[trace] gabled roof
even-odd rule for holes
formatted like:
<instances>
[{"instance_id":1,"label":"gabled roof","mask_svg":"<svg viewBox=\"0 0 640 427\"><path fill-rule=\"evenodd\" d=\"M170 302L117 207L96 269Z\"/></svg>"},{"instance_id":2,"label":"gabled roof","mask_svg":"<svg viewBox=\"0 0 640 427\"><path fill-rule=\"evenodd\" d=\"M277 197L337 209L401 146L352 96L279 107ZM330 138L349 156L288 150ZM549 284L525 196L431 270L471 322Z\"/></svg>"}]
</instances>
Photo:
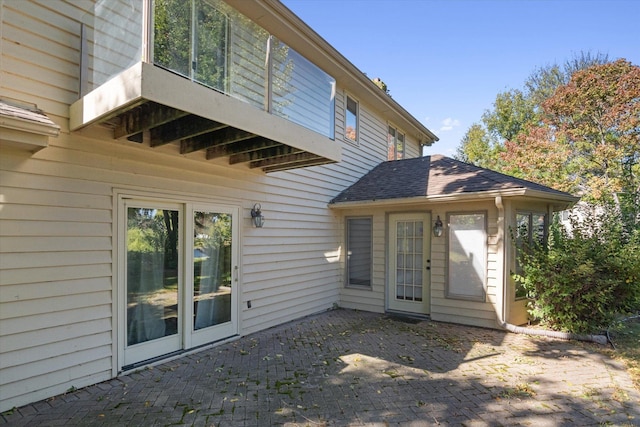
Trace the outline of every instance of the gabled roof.
<instances>
[{"instance_id":1,"label":"gabled roof","mask_svg":"<svg viewBox=\"0 0 640 427\"><path fill-rule=\"evenodd\" d=\"M498 196L527 196L555 201L565 204L573 204L579 199L567 193L525 180L475 166L440 155L434 155L416 158L383 162L366 174L358 181L330 201L332 206L399 202L403 199L407 202L424 201L445 201L475 198L486 198Z\"/></svg>"}]
</instances>

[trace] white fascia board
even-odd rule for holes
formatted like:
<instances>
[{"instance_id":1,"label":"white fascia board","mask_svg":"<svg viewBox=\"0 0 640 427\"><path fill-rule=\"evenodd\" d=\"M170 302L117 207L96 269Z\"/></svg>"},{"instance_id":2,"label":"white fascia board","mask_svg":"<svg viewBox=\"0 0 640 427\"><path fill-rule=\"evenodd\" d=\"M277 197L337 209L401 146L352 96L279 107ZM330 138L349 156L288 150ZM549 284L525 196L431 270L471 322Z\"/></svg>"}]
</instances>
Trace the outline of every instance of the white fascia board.
<instances>
[{"instance_id":1,"label":"white fascia board","mask_svg":"<svg viewBox=\"0 0 640 427\"><path fill-rule=\"evenodd\" d=\"M553 195L539 190L514 189L512 190L507 190L443 195L420 197L400 198L377 200L339 202L327 205L333 209L344 209L377 207L390 206L403 206L429 203L436 204L445 203L493 200L498 196L505 198L512 198L517 197L525 199L534 199L543 202L551 203L557 210L561 210L576 203L580 199L572 196Z\"/></svg>"},{"instance_id":2,"label":"white fascia board","mask_svg":"<svg viewBox=\"0 0 640 427\"><path fill-rule=\"evenodd\" d=\"M134 104L142 99L142 81L143 63L140 61L90 92L74 103L70 107L70 130L74 131L91 124L114 112L121 112L123 107L130 104Z\"/></svg>"}]
</instances>

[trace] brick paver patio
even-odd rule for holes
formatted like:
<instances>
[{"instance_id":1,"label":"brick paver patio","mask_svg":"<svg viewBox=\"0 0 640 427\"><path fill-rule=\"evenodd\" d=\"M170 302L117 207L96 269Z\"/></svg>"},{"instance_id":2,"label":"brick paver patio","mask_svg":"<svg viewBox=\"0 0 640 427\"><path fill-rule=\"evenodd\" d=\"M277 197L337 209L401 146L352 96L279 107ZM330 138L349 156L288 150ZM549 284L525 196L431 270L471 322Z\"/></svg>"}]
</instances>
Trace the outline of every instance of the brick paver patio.
<instances>
[{"instance_id":1,"label":"brick paver patio","mask_svg":"<svg viewBox=\"0 0 640 427\"><path fill-rule=\"evenodd\" d=\"M499 331L425 321L410 323L383 315L346 310L334 310L286 324L103 383L10 411L0 416L0 424L23 426L79 425L86 426L157 426L180 425L211 426L455 426L539 426L640 425L640 397L623 366L597 351L596 346L512 334Z\"/></svg>"}]
</instances>

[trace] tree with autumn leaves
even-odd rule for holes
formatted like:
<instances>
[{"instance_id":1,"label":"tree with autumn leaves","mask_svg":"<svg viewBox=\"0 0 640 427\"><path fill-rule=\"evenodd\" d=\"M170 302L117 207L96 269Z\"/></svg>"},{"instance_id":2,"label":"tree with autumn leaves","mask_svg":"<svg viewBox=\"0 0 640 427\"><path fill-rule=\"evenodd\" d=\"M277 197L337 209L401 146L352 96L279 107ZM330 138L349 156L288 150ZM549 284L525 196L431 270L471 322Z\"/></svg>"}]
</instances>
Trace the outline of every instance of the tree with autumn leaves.
<instances>
[{"instance_id":1,"label":"tree with autumn leaves","mask_svg":"<svg viewBox=\"0 0 640 427\"><path fill-rule=\"evenodd\" d=\"M611 62L600 56L594 58L584 55L564 69L554 66L538 70L527 82L527 91L511 90L498 95L492 111L485 112L481 124L474 124L467 132L458 151L458 158L472 163L578 195L590 206L598 206L579 221L572 216L572 232L555 224L547 248L530 248L523 257L524 274L514 278L527 289L530 300L530 313L552 328L577 332L596 332L621 313L637 311L640 307L640 68L623 59Z\"/></svg>"},{"instance_id":2,"label":"tree with autumn leaves","mask_svg":"<svg viewBox=\"0 0 640 427\"><path fill-rule=\"evenodd\" d=\"M613 62L597 63L572 73L568 82L555 88L550 97L536 100L532 90L527 97L520 91L508 91L497 96L494 110L485 112L483 116L484 128L477 123L470 128L458 150L458 158L475 164L582 196L586 201L597 202L612 199L618 204L622 202L640 204L640 67L621 59Z\"/></svg>"}]
</instances>

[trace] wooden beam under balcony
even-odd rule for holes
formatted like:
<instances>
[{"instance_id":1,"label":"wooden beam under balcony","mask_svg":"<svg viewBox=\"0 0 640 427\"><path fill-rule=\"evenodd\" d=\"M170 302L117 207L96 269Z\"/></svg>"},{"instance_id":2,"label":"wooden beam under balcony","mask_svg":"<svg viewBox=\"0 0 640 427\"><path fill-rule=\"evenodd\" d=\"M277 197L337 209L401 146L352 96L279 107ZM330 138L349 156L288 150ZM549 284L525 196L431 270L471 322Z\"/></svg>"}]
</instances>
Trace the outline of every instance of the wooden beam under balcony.
<instances>
[{"instance_id":1,"label":"wooden beam under balcony","mask_svg":"<svg viewBox=\"0 0 640 427\"><path fill-rule=\"evenodd\" d=\"M123 113L119 117L119 123L114 130L114 138L118 139L135 135L164 124L168 123L185 116L189 113L153 102L147 102Z\"/></svg>"},{"instance_id":2,"label":"wooden beam under balcony","mask_svg":"<svg viewBox=\"0 0 640 427\"><path fill-rule=\"evenodd\" d=\"M182 140L180 146L180 153L185 154L209 148L210 147L230 144L255 137L257 135L243 130L230 127L225 127L225 128L190 138Z\"/></svg>"},{"instance_id":3,"label":"wooden beam under balcony","mask_svg":"<svg viewBox=\"0 0 640 427\"><path fill-rule=\"evenodd\" d=\"M181 140L195 137L206 133L224 128L226 125L205 118L190 114L190 115L182 117L172 122L163 124L150 130L150 147L156 147Z\"/></svg>"},{"instance_id":4,"label":"wooden beam under balcony","mask_svg":"<svg viewBox=\"0 0 640 427\"><path fill-rule=\"evenodd\" d=\"M298 152L291 154L286 154L279 156L269 157L269 158L256 161L252 161L250 164L250 168L262 168L275 165L291 164L311 160L315 160L319 158L319 157L311 153L305 152Z\"/></svg>"},{"instance_id":5,"label":"wooden beam under balcony","mask_svg":"<svg viewBox=\"0 0 640 427\"><path fill-rule=\"evenodd\" d=\"M252 152L282 145L281 143L262 137L256 137L251 139L240 141L234 144L218 145L207 148L206 157L207 160Z\"/></svg>"},{"instance_id":6,"label":"wooden beam under balcony","mask_svg":"<svg viewBox=\"0 0 640 427\"><path fill-rule=\"evenodd\" d=\"M281 144L271 147L239 154L230 155L229 164L233 164L249 162L253 162L261 160L266 160L274 158L281 158L293 154L302 153L302 150Z\"/></svg>"}]
</instances>

